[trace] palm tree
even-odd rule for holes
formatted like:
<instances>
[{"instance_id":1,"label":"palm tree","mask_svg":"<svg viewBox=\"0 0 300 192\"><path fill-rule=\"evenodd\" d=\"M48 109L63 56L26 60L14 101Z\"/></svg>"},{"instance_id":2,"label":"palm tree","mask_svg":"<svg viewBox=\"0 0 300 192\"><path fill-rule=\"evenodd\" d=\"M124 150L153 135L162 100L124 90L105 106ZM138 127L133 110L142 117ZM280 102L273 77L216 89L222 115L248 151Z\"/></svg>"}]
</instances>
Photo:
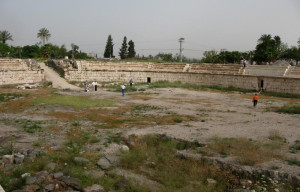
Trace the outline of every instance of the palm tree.
<instances>
[{"instance_id":1,"label":"palm tree","mask_svg":"<svg viewBox=\"0 0 300 192\"><path fill-rule=\"evenodd\" d=\"M12 36L8 31L4 30L5 31L0 31L0 40L1 40L3 44L5 44L7 40L13 40L12 37Z\"/></svg>"},{"instance_id":2,"label":"palm tree","mask_svg":"<svg viewBox=\"0 0 300 192\"><path fill-rule=\"evenodd\" d=\"M47 42L48 40L51 36L51 34L50 34L48 29L44 28L40 29L37 35L37 37L41 39L43 43L44 46L46 40Z\"/></svg>"}]
</instances>

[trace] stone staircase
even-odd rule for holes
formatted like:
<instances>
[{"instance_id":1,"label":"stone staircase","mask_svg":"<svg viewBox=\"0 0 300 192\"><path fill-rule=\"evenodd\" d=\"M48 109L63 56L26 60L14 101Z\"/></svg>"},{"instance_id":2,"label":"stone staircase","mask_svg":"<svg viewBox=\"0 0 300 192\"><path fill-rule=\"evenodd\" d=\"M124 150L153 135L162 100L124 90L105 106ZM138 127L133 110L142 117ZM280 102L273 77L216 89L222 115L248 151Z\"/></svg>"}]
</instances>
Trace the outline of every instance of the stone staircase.
<instances>
[{"instance_id":1,"label":"stone staircase","mask_svg":"<svg viewBox=\"0 0 300 192\"><path fill-rule=\"evenodd\" d=\"M290 66L289 70L286 72L285 76L287 77L300 78L300 67L298 66Z\"/></svg>"},{"instance_id":2,"label":"stone staircase","mask_svg":"<svg viewBox=\"0 0 300 192\"><path fill-rule=\"evenodd\" d=\"M0 71L15 71L24 70L28 70L29 67L28 66L25 61L26 60L16 59L0 59Z\"/></svg>"},{"instance_id":3,"label":"stone staircase","mask_svg":"<svg viewBox=\"0 0 300 192\"><path fill-rule=\"evenodd\" d=\"M237 64L193 64L190 69L190 72L199 73L203 73L220 74L229 74L234 75L241 74L241 66Z\"/></svg>"},{"instance_id":4,"label":"stone staircase","mask_svg":"<svg viewBox=\"0 0 300 192\"><path fill-rule=\"evenodd\" d=\"M243 75L263 76L281 77L285 76L286 73L288 69L288 66L282 66L264 65L247 65L247 66L244 70Z\"/></svg>"}]
</instances>

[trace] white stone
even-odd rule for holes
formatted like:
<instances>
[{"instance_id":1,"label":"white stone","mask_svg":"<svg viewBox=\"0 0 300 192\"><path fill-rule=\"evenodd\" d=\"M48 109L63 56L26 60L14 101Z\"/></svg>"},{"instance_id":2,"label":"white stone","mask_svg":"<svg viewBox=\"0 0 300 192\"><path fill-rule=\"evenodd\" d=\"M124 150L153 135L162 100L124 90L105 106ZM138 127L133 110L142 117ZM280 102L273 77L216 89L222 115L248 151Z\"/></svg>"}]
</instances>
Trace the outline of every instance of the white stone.
<instances>
[{"instance_id":1,"label":"white stone","mask_svg":"<svg viewBox=\"0 0 300 192\"><path fill-rule=\"evenodd\" d=\"M85 192L104 192L105 191L103 187L102 186L98 184L94 184L94 185L87 187L82 190Z\"/></svg>"},{"instance_id":2,"label":"white stone","mask_svg":"<svg viewBox=\"0 0 300 192\"><path fill-rule=\"evenodd\" d=\"M25 173L21 175L22 180L23 179L27 177L30 177L32 175L29 173Z\"/></svg>"},{"instance_id":3,"label":"white stone","mask_svg":"<svg viewBox=\"0 0 300 192\"><path fill-rule=\"evenodd\" d=\"M4 155L2 159L2 162L5 164L13 164L14 160L14 155Z\"/></svg>"},{"instance_id":4,"label":"white stone","mask_svg":"<svg viewBox=\"0 0 300 192\"><path fill-rule=\"evenodd\" d=\"M130 150L128 146L124 145L121 146L121 151L124 152L128 152Z\"/></svg>"}]
</instances>

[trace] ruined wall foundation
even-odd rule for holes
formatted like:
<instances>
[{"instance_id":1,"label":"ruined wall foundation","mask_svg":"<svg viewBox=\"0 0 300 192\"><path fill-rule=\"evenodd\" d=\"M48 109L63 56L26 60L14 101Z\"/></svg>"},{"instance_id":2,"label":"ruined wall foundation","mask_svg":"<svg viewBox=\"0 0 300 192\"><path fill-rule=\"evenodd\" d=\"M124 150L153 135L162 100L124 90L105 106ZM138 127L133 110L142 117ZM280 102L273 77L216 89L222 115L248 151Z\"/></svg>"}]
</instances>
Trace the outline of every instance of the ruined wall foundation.
<instances>
[{"instance_id":1,"label":"ruined wall foundation","mask_svg":"<svg viewBox=\"0 0 300 192\"><path fill-rule=\"evenodd\" d=\"M149 77L152 83L153 82L165 80L171 82L180 81L184 83L190 83L200 85L216 85L224 87L232 86L238 88L247 89L251 89L260 90L262 81L263 81L263 86L267 91L297 94L300 94L300 78L274 77L255 76L245 75L237 75L219 74L197 73L171 72L164 72L130 71L114 71L88 70L84 70L80 71L76 70L70 70L65 72L65 78L71 81L77 81L81 82L86 80L91 81L96 80L102 82L111 82L115 81L120 82L128 82L131 78L135 82L147 82Z\"/></svg>"},{"instance_id":2,"label":"ruined wall foundation","mask_svg":"<svg viewBox=\"0 0 300 192\"><path fill-rule=\"evenodd\" d=\"M41 82L44 78L44 70L39 68L38 64L30 60L12 59L0 59L0 85L15 84L19 84L34 83Z\"/></svg>"}]
</instances>

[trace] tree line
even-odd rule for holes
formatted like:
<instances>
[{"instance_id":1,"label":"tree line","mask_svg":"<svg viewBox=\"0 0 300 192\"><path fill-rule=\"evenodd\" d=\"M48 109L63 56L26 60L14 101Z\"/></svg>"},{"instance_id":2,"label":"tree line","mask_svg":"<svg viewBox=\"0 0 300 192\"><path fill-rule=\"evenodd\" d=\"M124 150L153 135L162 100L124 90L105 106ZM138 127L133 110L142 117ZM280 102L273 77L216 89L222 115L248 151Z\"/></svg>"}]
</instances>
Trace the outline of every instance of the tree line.
<instances>
[{"instance_id":1,"label":"tree line","mask_svg":"<svg viewBox=\"0 0 300 192\"><path fill-rule=\"evenodd\" d=\"M121 60L122 59L130 59L135 58L136 54L134 41L130 40L127 45L127 38L126 36L123 38L123 42L121 46L119 54ZM105 48L104 54L104 58L113 58L115 57L113 53L114 52L113 49L114 46L112 37L109 34Z\"/></svg>"},{"instance_id":2,"label":"tree line","mask_svg":"<svg viewBox=\"0 0 300 192\"><path fill-rule=\"evenodd\" d=\"M294 46L288 47L288 44L282 42L280 36L273 36L269 34L263 34L258 40L255 50L245 52L235 51L227 51L225 48L219 51L213 50L205 51L201 60L199 59L191 59L183 56L183 62L219 63L239 63L242 57L251 62L254 61L261 63L273 62L279 59L294 60L298 63L300 60L300 37L298 43L298 47ZM79 46L72 43L71 46L71 50L67 50L64 45L60 46L54 45L50 43L47 43L51 35L48 29L42 27L37 34L37 38L41 39L40 43L34 45L18 46L8 46L6 42L9 41L13 41L12 35L6 30L0 32L0 56L4 57L8 56L18 58L39 58L43 57L46 58L53 57L51 58L61 59L67 57L74 59L91 59L88 54L79 50ZM118 54L121 60L122 59L151 60L152 61L179 62L179 54L172 55L171 53L159 53L154 56L150 55L145 57L145 56L136 55L135 44L131 39L127 44L127 37L125 36ZM107 39L103 58L115 58L114 51L114 42L110 34Z\"/></svg>"},{"instance_id":3,"label":"tree line","mask_svg":"<svg viewBox=\"0 0 300 192\"><path fill-rule=\"evenodd\" d=\"M49 30L45 28L41 28L37 34L37 38L40 38L41 42L34 45L18 46L11 46L7 45L7 41L13 41L12 35L8 31L4 30L5 31L0 31L0 57L25 58L42 58L47 59L52 58L59 59L63 59L67 56L74 59L88 59L92 58L88 56L88 54L79 50L79 46L72 43L71 46L71 50L66 49L65 45L60 46L54 45L50 43L47 43L51 36Z\"/></svg>"},{"instance_id":4,"label":"tree line","mask_svg":"<svg viewBox=\"0 0 300 192\"><path fill-rule=\"evenodd\" d=\"M272 35L268 34L264 34L258 39L257 44L255 50L246 52L232 51L223 50L219 51L219 52L215 50L205 51L202 58L201 62L210 63L239 63L241 58L241 57L245 59L251 61L249 62L255 61L258 63L267 63L273 62L280 59L284 59L287 60L292 59L298 63L300 60L300 37L298 43L298 47L294 46L288 47L287 44L282 42L280 37L276 36L272 37Z\"/></svg>"}]
</instances>

